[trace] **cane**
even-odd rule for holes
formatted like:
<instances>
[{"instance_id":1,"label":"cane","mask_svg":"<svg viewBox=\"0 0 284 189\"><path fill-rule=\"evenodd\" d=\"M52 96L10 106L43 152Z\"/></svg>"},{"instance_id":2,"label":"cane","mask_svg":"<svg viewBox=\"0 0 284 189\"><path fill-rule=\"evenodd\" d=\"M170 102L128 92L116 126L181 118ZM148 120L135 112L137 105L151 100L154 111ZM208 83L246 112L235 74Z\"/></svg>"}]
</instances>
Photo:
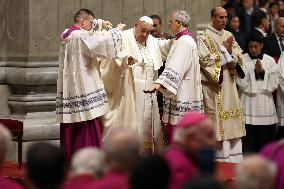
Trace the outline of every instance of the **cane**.
<instances>
[{"instance_id":1,"label":"cane","mask_svg":"<svg viewBox=\"0 0 284 189\"><path fill-rule=\"evenodd\" d=\"M151 123L152 139L152 153L154 156L155 152L155 135L154 122L153 109L154 107L153 96L152 96L155 91L145 90L142 91L146 94L148 94L146 93L151 94Z\"/></svg>"}]
</instances>

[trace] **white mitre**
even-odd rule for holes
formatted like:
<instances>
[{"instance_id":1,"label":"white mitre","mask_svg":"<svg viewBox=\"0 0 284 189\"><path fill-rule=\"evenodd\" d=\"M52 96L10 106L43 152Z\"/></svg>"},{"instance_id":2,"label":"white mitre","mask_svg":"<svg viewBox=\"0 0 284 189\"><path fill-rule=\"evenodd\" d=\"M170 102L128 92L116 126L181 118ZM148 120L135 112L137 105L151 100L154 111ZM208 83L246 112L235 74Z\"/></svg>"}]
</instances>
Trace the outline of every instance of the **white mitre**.
<instances>
[{"instance_id":1,"label":"white mitre","mask_svg":"<svg viewBox=\"0 0 284 189\"><path fill-rule=\"evenodd\" d=\"M139 18L139 21L145 22L150 24L153 25L153 21L150 17L146 16L143 16Z\"/></svg>"}]
</instances>

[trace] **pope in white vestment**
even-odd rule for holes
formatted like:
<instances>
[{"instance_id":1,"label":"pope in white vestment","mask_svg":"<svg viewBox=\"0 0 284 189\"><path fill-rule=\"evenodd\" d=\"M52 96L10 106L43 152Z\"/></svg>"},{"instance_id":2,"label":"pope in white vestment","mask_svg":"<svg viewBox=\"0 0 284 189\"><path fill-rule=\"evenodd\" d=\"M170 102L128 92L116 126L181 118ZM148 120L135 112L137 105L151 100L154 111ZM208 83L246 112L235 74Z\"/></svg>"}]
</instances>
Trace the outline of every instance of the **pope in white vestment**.
<instances>
[{"instance_id":1,"label":"pope in white vestment","mask_svg":"<svg viewBox=\"0 0 284 189\"><path fill-rule=\"evenodd\" d=\"M92 13L88 10L84 9L77 12L75 17L76 23L62 34L63 41L60 46L60 50L59 65L57 87L56 110L57 116L60 123L60 136L61 148L65 151L67 158L67 162L70 162L71 155L76 151L85 146L101 146L102 141L100 120L98 118L108 111L107 99L102 80L99 71L99 65L97 62L97 57L107 58L116 57L120 51L122 35L120 30L114 29L107 32L90 32L92 27L93 19Z\"/></svg>"},{"instance_id":2,"label":"pope in white vestment","mask_svg":"<svg viewBox=\"0 0 284 189\"><path fill-rule=\"evenodd\" d=\"M143 92L143 90L148 90L157 78L158 74L158 70L162 64L162 54L166 54L170 47L171 42L168 40L159 40L150 35L149 35L152 28L152 19L148 17L144 16L139 19L134 28L132 28L123 32L123 39L122 52L119 59L111 60L117 63L115 64L106 64L106 60L102 61L101 67L102 77L107 91L107 95L110 100L111 111L104 115L102 120L104 127L104 139L107 139L107 137L113 129L124 128L128 128L137 131L143 139L144 144L144 148L147 152L151 151L153 146L152 141L152 127L154 127L154 141L157 149L162 146L161 127L156 94L148 94ZM135 64L129 67L126 62L129 56L133 57Z\"/></svg>"}]
</instances>

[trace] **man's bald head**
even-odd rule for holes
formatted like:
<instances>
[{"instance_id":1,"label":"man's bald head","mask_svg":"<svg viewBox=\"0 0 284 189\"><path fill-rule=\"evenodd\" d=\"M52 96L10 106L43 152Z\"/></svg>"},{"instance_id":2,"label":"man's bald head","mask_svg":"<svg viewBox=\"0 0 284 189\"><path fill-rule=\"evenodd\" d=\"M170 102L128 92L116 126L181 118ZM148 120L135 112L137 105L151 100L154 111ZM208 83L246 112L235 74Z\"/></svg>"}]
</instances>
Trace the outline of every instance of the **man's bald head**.
<instances>
[{"instance_id":1,"label":"man's bald head","mask_svg":"<svg viewBox=\"0 0 284 189\"><path fill-rule=\"evenodd\" d=\"M275 22L274 26L274 30L277 35L277 36L282 37L284 37L284 17L278 17Z\"/></svg>"},{"instance_id":2,"label":"man's bald head","mask_svg":"<svg viewBox=\"0 0 284 189\"><path fill-rule=\"evenodd\" d=\"M225 28L227 20L227 13L225 9L221 7L216 7L212 9L211 14L211 19L213 28L215 28L217 30L223 30Z\"/></svg>"},{"instance_id":3,"label":"man's bald head","mask_svg":"<svg viewBox=\"0 0 284 189\"><path fill-rule=\"evenodd\" d=\"M211 17L215 16L217 12L218 15L220 12L226 12L226 10L224 8L220 7L214 7L211 11Z\"/></svg>"}]
</instances>

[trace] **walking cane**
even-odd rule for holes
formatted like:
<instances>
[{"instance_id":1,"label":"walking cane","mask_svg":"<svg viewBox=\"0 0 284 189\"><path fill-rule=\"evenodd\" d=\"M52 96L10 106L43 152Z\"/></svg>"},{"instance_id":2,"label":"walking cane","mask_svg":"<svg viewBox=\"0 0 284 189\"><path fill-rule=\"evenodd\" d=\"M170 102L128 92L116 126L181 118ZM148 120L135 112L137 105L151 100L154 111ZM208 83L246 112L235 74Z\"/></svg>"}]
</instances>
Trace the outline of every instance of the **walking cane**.
<instances>
[{"instance_id":1,"label":"walking cane","mask_svg":"<svg viewBox=\"0 0 284 189\"><path fill-rule=\"evenodd\" d=\"M147 94L145 93L151 94L151 123L152 139L152 153L154 156L155 152L155 135L154 122L153 109L154 107L153 96L152 96L155 91L143 90L144 93Z\"/></svg>"}]
</instances>

